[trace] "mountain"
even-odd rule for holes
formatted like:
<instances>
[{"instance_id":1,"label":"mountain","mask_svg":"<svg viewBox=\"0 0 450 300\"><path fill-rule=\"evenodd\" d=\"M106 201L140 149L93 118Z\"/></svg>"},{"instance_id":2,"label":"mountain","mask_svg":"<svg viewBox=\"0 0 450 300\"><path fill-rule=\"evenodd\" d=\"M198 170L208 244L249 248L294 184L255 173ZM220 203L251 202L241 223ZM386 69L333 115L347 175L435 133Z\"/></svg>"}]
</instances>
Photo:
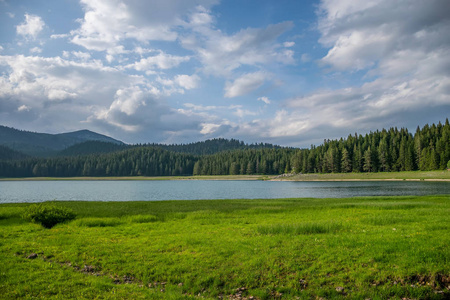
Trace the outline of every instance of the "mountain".
<instances>
[{"instance_id":1,"label":"mountain","mask_svg":"<svg viewBox=\"0 0 450 300\"><path fill-rule=\"evenodd\" d=\"M52 134L24 131L0 125L0 145L2 145L31 156L47 157L55 155L56 153L73 145L87 141L99 141L112 143L121 145L125 143L109 137L87 130L82 130L73 132L57 134Z\"/></svg>"}]
</instances>

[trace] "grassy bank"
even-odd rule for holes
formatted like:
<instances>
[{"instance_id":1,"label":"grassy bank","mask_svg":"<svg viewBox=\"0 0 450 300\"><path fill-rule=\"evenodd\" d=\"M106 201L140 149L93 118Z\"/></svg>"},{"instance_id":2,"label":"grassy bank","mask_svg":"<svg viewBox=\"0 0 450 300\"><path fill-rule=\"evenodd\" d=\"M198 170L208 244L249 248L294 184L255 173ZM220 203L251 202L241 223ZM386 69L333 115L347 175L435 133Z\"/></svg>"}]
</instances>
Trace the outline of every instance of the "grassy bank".
<instances>
[{"instance_id":1,"label":"grassy bank","mask_svg":"<svg viewBox=\"0 0 450 300\"><path fill-rule=\"evenodd\" d=\"M66 299L70 298L177 299L216 299L222 297L228 299L306 299L317 298L385 299L390 298L447 299L450 295L450 196L426 196L422 197L399 197L331 199L233 200L141 202L56 202L57 205L74 209L78 219L49 229L21 220L20 215L29 204L0 204L0 298L43 298ZM32 253L38 254L36 259L27 258Z\"/></svg>"},{"instance_id":2,"label":"grassy bank","mask_svg":"<svg viewBox=\"0 0 450 300\"><path fill-rule=\"evenodd\" d=\"M157 176L153 177L139 176L113 177L39 177L17 178L0 178L0 181L14 181L29 180L34 181L57 180L279 180L302 181L332 181L373 180L403 180L446 181L450 181L450 171L444 170L436 171L416 171L394 172L360 173L350 173L298 174L292 176L260 175L216 175L194 176Z\"/></svg>"},{"instance_id":3,"label":"grassy bank","mask_svg":"<svg viewBox=\"0 0 450 300\"><path fill-rule=\"evenodd\" d=\"M442 180L446 181L450 181L450 171L444 170L440 170L436 171L415 171L393 172L360 173L337 173L315 174L298 174L293 176L277 177L273 180L309 181L341 181L364 180L397 180L438 181Z\"/></svg>"}]
</instances>

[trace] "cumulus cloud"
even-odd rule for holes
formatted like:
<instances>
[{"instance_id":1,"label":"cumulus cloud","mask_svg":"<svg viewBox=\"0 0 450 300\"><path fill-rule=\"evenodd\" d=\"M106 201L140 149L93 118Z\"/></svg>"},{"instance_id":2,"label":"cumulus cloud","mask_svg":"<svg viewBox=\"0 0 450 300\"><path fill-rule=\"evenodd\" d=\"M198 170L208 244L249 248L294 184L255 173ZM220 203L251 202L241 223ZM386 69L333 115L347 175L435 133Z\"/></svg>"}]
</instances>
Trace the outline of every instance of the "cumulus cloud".
<instances>
[{"instance_id":1,"label":"cumulus cloud","mask_svg":"<svg viewBox=\"0 0 450 300\"><path fill-rule=\"evenodd\" d=\"M421 120L426 120L431 115L445 119L445 111L450 111L450 38L446 32L450 32L450 2L442 0L434 0L425 2L408 0L396 1L383 0L358 2L345 0L335 1L323 0L320 5L318 28L321 34L320 42L329 49L328 53L321 59L321 63L332 71L345 72L361 71L366 73L363 85L313 92L309 95L290 99L285 102L291 111L282 113L285 125L277 124L278 116L272 121L270 133L283 135L283 131L290 135L301 134L303 138L318 132L319 128L328 132L321 135L328 137L332 134L337 138L357 130L365 132L385 127L398 126L408 126L415 128ZM297 124L290 130L285 132L286 124Z\"/></svg>"},{"instance_id":2,"label":"cumulus cloud","mask_svg":"<svg viewBox=\"0 0 450 300\"><path fill-rule=\"evenodd\" d=\"M230 75L232 71L244 65L250 65L265 64L270 62L274 62L290 64L294 62L292 51L286 48L294 45L289 42L282 44L277 43L278 37L285 32L293 27L293 23L289 21L270 25L265 28L249 28L243 29L233 34L229 35L214 27L214 20L210 11L198 6L197 10L192 13L188 22L184 26L190 29L191 33L181 36L180 38L182 46L197 53L198 59L203 63L203 72L217 76L225 76Z\"/></svg>"},{"instance_id":3,"label":"cumulus cloud","mask_svg":"<svg viewBox=\"0 0 450 300\"><path fill-rule=\"evenodd\" d=\"M21 105L17 110L20 112L27 111L31 110L30 109L29 107L25 105Z\"/></svg>"},{"instance_id":4,"label":"cumulus cloud","mask_svg":"<svg viewBox=\"0 0 450 300\"><path fill-rule=\"evenodd\" d=\"M30 49L30 52L33 53L41 53L42 51L42 49L38 47L34 47Z\"/></svg>"},{"instance_id":5,"label":"cumulus cloud","mask_svg":"<svg viewBox=\"0 0 450 300\"><path fill-rule=\"evenodd\" d=\"M247 137L258 136L270 141L304 147L310 144L319 144L326 138L338 138L354 132L362 133L393 126L408 127L413 130L417 125L428 123L431 116L435 122L446 118L450 109L450 36L445 32L450 32L450 5L448 1L435 0L426 2L409 0L397 1L380 0L359 2L342 0L334 1L323 0L320 5L318 28L321 34L320 42L330 50L319 62L342 78L348 72L361 71L365 76L362 84L334 89L313 91L309 95L292 98L284 102L287 108L277 111L274 117L234 124L229 131L236 137ZM309 61L310 57L305 55L300 59L304 62Z\"/></svg>"},{"instance_id":6,"label":"cumulus cloud","mask_svg":"<svg viewBox=\"0 0 450 300\"><path fill-rule=\"evenodd\" d=\"M260 97L256 100L264 102L266 104L270 104L271 102L268 97Z\"/></svg>"},{"instance_id":7,"label":"cumulus cloud","mask_svg":"<svg viewBox=\"0 0 450 300\"><path fill-rule=\"evenodd\" d=\"M225 97L230 98L241 96L249 93L255 90L263 85L265 81L271 77L269 73L263 72L257 72L253 73L248 73L243 75L232 82L227 82L225 89Z\"/></svg>"},{"instance_id":8,"label":"cumulus cloud","mask_svg":"<svg viewBox=\"0 0 450 300\"><path fill-rule=\"evenodd\" d=\"M148 58L143 58L139 61L134 63L127 66L127 68L132 68L138 71L146 71L156 69L154 68L161 69L168 69L176 67L183 62L189 61L191 57L176 56L164 53L163 51L157 51L160 52L156 55L147 57Z\"/></svg>"},{"instance_id":9,"label":"cumulus cloud","mask_svg":"<svg viewBox=\"0 0 450 300\"><path fill-rule=\"evenodd\" d=\"M17 34L21 35L25 37L35 39L37 36L43 29L45 25L44 21L40 17L35 15L25 14L25 21L17 26L16 29Z\"/></svg>"},{"instance_id":10,"label":"cumulus cloud","mask_svg":"<svg viewBox=\"0 0 450 300\"><path fill-rule=\"evenodd\" d=\"M322 1L320 6L321 12L318 27L322 35L320 40L323 45L331 47L327 55L322 59L323 63L327 64L339 70L360 70L375 66L377 61L382 60L406 49L422 52L433 51L450 43L450 37L444 34L450 27L449 17L450 3L445 0L417 1L412 0L392 1L383 0L375 1L367 1L363 3L347 1L328 1Z\"/></svg>"},{"instance_id":11,"label":"cumulus cloud","mask_svg":"<svg viewBox=\"0 0 450 300\"><path fill-rule=\"evenodd\" d=\"M287 48L292 47L295 45L295 42L285 42L284 41L283 46Z\"/></svg>"},{"instance_id":12,"label":"cumulus cloud","mask_svg":"<svg viewBox=\"0 0 450 300\"><path fill-rule=\"evenodd\" d=\"M198 87L200 81L200 77L197 75L195 74L190 76L188 75L177 75L174 80L179 86L187 90L193 89Z\"/></svg>"},{"instance_id":13,"label":"cumulus cloud","mask_svg":"<svg viewBox=\"0 0 450 300\"><path fill-rule=\"evenodd\" d=\"M28 124L34 124L34 127L54 129L54 123L60 124L58 130L63 131L64 126L69 126L69 130L73 130L74 124L88 123L93 130L111 134L120 139L131 142L155 140L160 141L187 131L192 135L195 130L199 134L201 123L209 120L207 115L195 114L191 116L169 106L164 98L165 92L159 85L142 76L131 76L116 68L106 66L97 60L89 59L87 55L77 52L66 52L67 58L54 57L48 58L33 56L0 56L0 70L4 71L0 74L0 118L5 122L19 122L23 119ZM199 78L195 75L177 75L173 82L184 89L190 89L195 87Z\"/></svg>"},{"instance_id":14,"label":"cumulus cloud","mask_svg":"<svg viewBox=\"0 0 450 300\"><path fill-rule=\"evenodd\" d=\"M230 76L232 72L242 66L257 66L271 63L294 64L293 56L294 52L279 45L276 41L281 34L292 28L293 24L290 21L277 24L271 25L265 28L250 28L244 29L232 35L226 35L219 30L215 30L209 26L193 26L193 30L198 35L190 35L181 39L182 44L184 47L197 53L197 56L203 65L203 72L217 76Z\"/></svg>"},{"instance_id":15,"label":"cumulus cloud","mask_svg":"<svg viewBox=\"0 0 450 300\"><path fill-rule=\"evenodd\" d=\"M216 4L218 0L156 0L151 2L135 0L130 1L114 0L106 2L102 1L81 0L85 14L84 18L82 19L80 28L71 32L73 37L72 42L90 50L111 52L111 49L116 49L115 52L119 52L118 46L126 39L134 39L141 42L147 42L152 40L171 41L175 41L178 36L177 31L173 28L183 23L182 18L185 13L199 5L206 7Z\"/></svg>"}]
</instances>

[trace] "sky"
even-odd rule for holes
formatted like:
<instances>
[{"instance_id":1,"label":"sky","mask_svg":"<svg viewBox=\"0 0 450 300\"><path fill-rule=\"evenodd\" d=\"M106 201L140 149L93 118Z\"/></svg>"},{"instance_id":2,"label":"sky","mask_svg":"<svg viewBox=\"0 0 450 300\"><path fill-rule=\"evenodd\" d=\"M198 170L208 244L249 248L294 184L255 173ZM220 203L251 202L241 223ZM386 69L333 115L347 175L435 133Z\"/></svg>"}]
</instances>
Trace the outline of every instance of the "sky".
<instances>
[{"instance_id":1,"label":"sky","mask_svg":"<svg viewBox=\"0 0 450 300\"><path fill-rule=\"evenodd\" d=\"M276 0L0 0L0 125L38 132L58 133L87 129L110 136L128 143L189 143L215 138L234 138L250 143L260 142L304 148L322 143L324 139L338 139L355 133L362 134L390 127L407 128L414 133L417 126L445 121L450 115L450 0Z\"/></svg>"}]
</instances>

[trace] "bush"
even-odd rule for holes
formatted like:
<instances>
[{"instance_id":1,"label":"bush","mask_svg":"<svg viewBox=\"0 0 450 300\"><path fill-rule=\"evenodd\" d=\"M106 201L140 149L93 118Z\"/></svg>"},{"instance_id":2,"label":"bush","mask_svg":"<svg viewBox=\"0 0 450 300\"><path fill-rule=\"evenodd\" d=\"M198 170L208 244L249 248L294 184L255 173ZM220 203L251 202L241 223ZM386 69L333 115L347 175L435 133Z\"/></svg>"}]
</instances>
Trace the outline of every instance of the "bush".
<instances>
[{"instance_id":1,"label":"bush","mask_svg":"<svg viewBox=\"0 0 450 300\"><path fill-rule=\"evenodd\" d=\"M41 224L44 228L52 228L57 224L72 220L76 217L75 213L71 210L67 208L62 207L58 207L52 204L48 204L40 203L42 204L33 205L27 208L27 209L23 215L24 219L32 222Z\"/></svg>"}]
</instances>

